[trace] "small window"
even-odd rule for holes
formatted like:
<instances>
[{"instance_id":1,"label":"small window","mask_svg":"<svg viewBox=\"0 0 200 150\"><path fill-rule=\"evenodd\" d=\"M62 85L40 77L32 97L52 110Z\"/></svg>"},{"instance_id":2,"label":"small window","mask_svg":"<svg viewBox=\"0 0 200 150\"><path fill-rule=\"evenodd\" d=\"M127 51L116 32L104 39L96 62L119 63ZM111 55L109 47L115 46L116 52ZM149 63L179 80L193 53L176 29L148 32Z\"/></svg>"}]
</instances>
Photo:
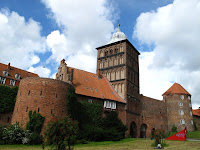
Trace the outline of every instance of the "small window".
<instances>
[{"instance_id":1,"label":"small window","mask_svg":"<svg viewBox=\"0 0 200 150\"><path fill-rule=\"evenodd\" d=\"M26 109L26 113L28 110L28 106Z\"/></svg>"},{"instance_id":2,"label":"small window","mask_svg":"<svg viewBox=\"0 0 200 150\"><path fill-rule=\"evenodd\" d=\"M188 96L188 100L191 100L191 98L192 97Z\"/></svg>"},{"instance_id":3,"label":"small window","mask_svg":"<svg viewBox=\"0 0 200 150\"><path fill-rule=\"evenodd\" d=\"M86 78L87 83L88 81L88 79Z\"/></svg>"},{"instance_id":4,"label":"small window","mask_svg":"<svg viewBox=\"0 0 200 150\"><path fill-rule=\"evenodd\" d=\"M191 124L193 125L193 120L191 120Z\"/></svg>"},{"instance_id":5,"label":"small window","mask_svg":"<svg viewBox=\"0 0 200 150\"><path fill-rule=\"evenodd\" d=\"M12 80L10 80L10 85L13 86L15 86L15 80L10 79Z\"/></svg>"},{"instance_id":6,"label":"small window","mask_svg":"<svg viewBox=\"0 0 200 150\"><path fill-rule=\"evenodd\" d=\"M182 110L180 110L179 113L179 115L184 115L184 111Z\"/></svg>"},{"instance_id":7,"label":"small window","mask_svg":"<svg viewBox=\"0 0 200 150\"><path fill-rule=\"evenodd\" d=\"M98 89L95 89L96 92L98 92Z\"/></svg>"},{"instance_id":8,"label":"small window","mask_svg":"<svg viewBox=\"0 0 200 150\"><path fill-rule=\"evenodd\" d=\"M56 99L57 97L57 92L56 94Z\"/></svg>"},{"instance_id":9,"label":"small window","mask_svg":"<svg viewBox=\"0 0 200 150\"><path fill-rule=\"evenodd\" d=\"M6 76L8 76L8 71L3 71L3 75Z\"/></svg>"},{"instance_id":10,"label":"small window","mask_svg":"<svg viewBox=\"0 0 200 150\"><path fill-rule=\"evenodd\" d=\"M51 111L51 114L53 114L53 108Z\"/></svg>"},{"instance_id":11,"label":"small window","mask_svg":"<svg viewBox=\"0 0 200 150\"><path fill-rule=\"evenodd\" d=\"M182 101L184 99L184 95L182 95L180 97Z\"/></svg>"},{"instance_id":12,"label":"small window","mask_svg":"<svg viewBox=\"0 0 200 150\"><path fill-rule=\"evenodd\" d=\"M189 103L189 107L192 107L191 103Z\"/></svg>"},{"instance_id":13,"label":"small window","mask_svg":"<svg viewBox=\"0 0 200 150\"><path fill-rule=\"evenodd\" d=\"M94 91L92 90L94 89L90 88L91 91Z\"/></svg>"},{"instance_id":14,"label":"small window","mask_svg":"<svg viewBox=\"0 0 200 150\"><path fill-rule=\"evenodd\" d=\"M40 110L40 108L38 108L38 113Z\"/></svg>"},{"instance_id":15,"label":"small window","mask_svg":"<svg viewBox=\"0 0 200 150\"><path fill-rule=\"evenodd\" d=\"M28 95L30 95L30 89L28 92Z\"/></svg>"},{"instance_id":16,"label":"small window","mask_svg":"<svg viewBox=\"0 0 200 150\"><path fill-rule=\"evenodd\" d=\"M40 96L42 96L42 90L40 93Z\"/></svg>"},{"instance_id":17,"label":"small window","mask_svg":"<svg viewBox=\"0 0 200 150\"><path fill-rule=\"evenodd\" d=\"M5 84L6 78L0 77L0 84Z\"/></svg>"},{"instance_id":18,"label":"small window","mask_svg":"<svg viewBox=\"0 0 200 150\"><path fill-rule=\"evenodd\" d=\"M15 78L18 79L20 79L20 74L15 74Z\"/></svg>"},{"instance_id":19,"label":"small window","mask_svg":"<svg viewBox=\"0 0 200 150\"><path fill-rule=\"evenodd\" d=\"M184 125L185 124L185 120L183 119L181 119L180 122L181 125Z\"/></svg>"},{"instance_id":20,"label":"small window","mask_svg":"<svg viewBox=\"0 0 200 150\"><path fill-rule=\"evenodd\" d=\"M88 102L91 103L92 103L92 99L88 99Z\"/></svg>"},{"instance_id":21,"label":"small window","mask_svg":"<svg viewBox=\"0 0 200 150\"><path fill-rule=\"evenodd\" d=\"M180 107L184 105L183 104L181 101L179 104Z\"/></svg>"}]
</instances>

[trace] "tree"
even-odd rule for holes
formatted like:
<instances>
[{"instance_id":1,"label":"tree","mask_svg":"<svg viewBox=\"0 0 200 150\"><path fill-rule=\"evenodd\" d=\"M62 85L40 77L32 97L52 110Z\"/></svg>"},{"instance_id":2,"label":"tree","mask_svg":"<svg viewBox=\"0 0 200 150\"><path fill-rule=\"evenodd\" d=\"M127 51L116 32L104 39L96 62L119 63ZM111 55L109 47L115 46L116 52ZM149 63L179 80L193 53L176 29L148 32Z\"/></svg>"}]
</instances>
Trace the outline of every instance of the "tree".
<instances>
[{"instance_id":1,"label":"tree","mask_svg":"<svg viewBox=\"0 0 200 150\"><path fill-rule=\"evenodd\" d=\"M74 149L72 147L75 143L76 139L76 135L78 130L78 122L68 117L62 118L57 119L59 118L54 117L51 121L48 122L45 132L45 136L47 140L48 143L51 144L56 145L56 150L65 150L65 146L68 146L68 150Z\"/></svg>"}]
</instances>

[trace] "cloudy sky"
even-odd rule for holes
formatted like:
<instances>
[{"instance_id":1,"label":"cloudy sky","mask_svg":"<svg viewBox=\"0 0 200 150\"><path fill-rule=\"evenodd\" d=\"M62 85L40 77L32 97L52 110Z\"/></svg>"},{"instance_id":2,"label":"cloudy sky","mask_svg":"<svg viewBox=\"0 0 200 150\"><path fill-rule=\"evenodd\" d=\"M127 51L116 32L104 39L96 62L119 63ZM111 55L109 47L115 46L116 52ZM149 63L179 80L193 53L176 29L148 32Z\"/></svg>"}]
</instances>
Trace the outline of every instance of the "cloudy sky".
<instances>
[{"instance_id":1,"label":"cloudy sky","mask_svg":"<svg viewBox=\"0 0 200 150\"><path fill-rule=\"evenodd\" d=\"M118 0L86 0L82 1L78 0L0 0L0 62L6 64L10 62L12 66L37 73L40 77L54 77L61 59L65 58L68 65L74 67L96 73L96 48L105 44L110 40L111 36L116 30L118 22L121 24L121 31L125 33L130 41L140 53L140 93L146 96L162 100L162 94L175 82L180 83L192 96L193 109L200 107L200 42L200 0Z\"/></svg>"}]
</instances>

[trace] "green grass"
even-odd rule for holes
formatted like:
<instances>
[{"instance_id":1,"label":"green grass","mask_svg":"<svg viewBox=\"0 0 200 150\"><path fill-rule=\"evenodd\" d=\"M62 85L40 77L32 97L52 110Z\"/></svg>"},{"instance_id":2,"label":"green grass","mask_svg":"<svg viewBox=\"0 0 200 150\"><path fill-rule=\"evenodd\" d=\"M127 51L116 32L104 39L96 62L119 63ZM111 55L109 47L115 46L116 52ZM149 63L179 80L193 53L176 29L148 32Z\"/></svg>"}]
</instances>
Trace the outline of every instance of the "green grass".
<instances>
[{"instance_id":1,"label":"green grass","mask_svg":"<svg viewBox=\"0 0 200 150\"><path fill-rule=\"evenodd\" d=\"M99 142L90 142L87 144L81 144L75 145L74 150L134 150L149 150L154 148L151 146L154 141L149 139L132 139L128 138L130 139L125 139L121 141L117 141L115 142L111 141ZM167 145L168 146L163 149L172 150L199 150L200 146L200 142L188 141L165 141ZM0 150L42 150L42 149L41 145L32 146L20 145L0 145ZM50 150L51 148L50 146L46 146L45 149L46 150Z\"/></svg>"},{"instance_id":2,"label":"green grass","mask_svg":"<svg viewBox=\"0 0 200 150\"><path fill-rule=\"evenodd\" d=\"M191 132L187 132L187 136L185 137L195 139L200 139L200 131L195 131ZM169 137L177 133L175 132L171 132L167 134L167 137Z\"/></svg>"}]
</instances>

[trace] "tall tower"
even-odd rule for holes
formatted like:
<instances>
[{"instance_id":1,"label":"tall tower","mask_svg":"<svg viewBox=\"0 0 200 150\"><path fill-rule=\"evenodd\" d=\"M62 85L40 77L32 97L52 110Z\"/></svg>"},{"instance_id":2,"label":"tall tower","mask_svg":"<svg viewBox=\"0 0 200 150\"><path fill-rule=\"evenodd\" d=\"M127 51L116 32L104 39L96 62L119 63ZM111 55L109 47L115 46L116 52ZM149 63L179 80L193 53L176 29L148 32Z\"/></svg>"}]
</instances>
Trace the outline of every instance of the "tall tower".
<instances>
[{"instance_id":1,"label":"tall tower","mask_svg":"<svg viewBox=\"0 0 200 150\"><path fill-rule=\"evenodd\" d=\"M192 109L191 100L191 94L184 89L180 84L176 83L174 83L163 95L163 100L165 101L167 109L168 123L168 128L169 132L171 130L173 125L175 125L176 126L178 131L180 131L184 129L186 127L188 131L192 131L194 130L193 121Z\"/></svg>"},{"instance_id":2,"label":"tall tower","mask_svg":"<svg viewBox=\"0 0 200 150\"><path fill-rule=\"evenodd\" d=\"M139 90L140 92L139 85L139 65L138 58L139 54L140 54L132 44L128 41L127 37L124 33L120 31L120 25L118 25L118 31L113 34L111 40L106 44L97 48L96 48L98 52L97 61L97 73L99 69L101 74L107 77L108 79L112 84L119 95L126 100L127 103L126 108L126 119L127 117L126 123L129 127L131 123L129 122L134 121L136 125L138 121L138 117L140 114L140 105ZM131 117L128 116L130 115Z\"/></svg>"}]
</instances>

